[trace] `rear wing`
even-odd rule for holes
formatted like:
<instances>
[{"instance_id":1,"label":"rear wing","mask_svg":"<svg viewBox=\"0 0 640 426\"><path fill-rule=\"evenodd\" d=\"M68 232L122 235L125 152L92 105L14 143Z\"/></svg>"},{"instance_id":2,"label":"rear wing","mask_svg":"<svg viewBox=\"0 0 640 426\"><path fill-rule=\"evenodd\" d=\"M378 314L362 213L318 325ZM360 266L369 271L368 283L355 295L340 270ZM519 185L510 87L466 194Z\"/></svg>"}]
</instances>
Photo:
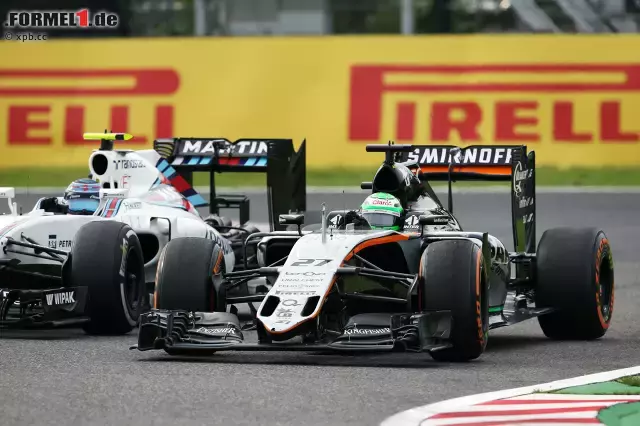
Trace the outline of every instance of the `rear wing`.
<instances>
[{"instance_id":1,"label":"rear wing","mask_svg":"<svg viewBox=\"0 0 640 426\"><path fill-rule=\"evenodd\" d=\"M240 139L232 142L224 138L174 138L154 140L154 149L189 185L193 185L193 172L209 172L209 186L210 192L209 211L213 214L219 214L219 208L240 208L240 223L244 225L249 219L249 200L246 196L216 194L215 183L215 173L238 172L267 173L267 198L269 210L269 221L271 230L284 230L285 226L279 224L279 215L294 212L304 212L306 208L306 139L296 153L292 139Z\"/></svg>"},{"instance_id":2,"label":"rear wing","mask_svg":"<svg viewBox=\"0 0 640 426\"><path fill-rule=\"evenodd\" d=\"M515 252L535 253L536 246L535 193L535 152L527 152L527 146L508 145L478 146L458 147L454 146L412 145L402 152L398 152L396 160L401 161L412 170L419 169L420 179L428 182L439 181L502 181L511 182L512 222Z\"/></svg>"},{"instance_id":3,"label":"rear wing","mask_svg":"<svg viewBox=\"0 0 640 426\"><path fill-rule=\"evenodd\" d=\"M469 146L464 148L453 146L426 146L412 145L412 151L400 153L398 160L406 163L407 167L417 166L429 181L446 181L450 178L455 181L481 180L488 181L507 181L511 179L513 158L513 149L524 148L526 153L526 146Z\"/></svg>"}]
</instances>

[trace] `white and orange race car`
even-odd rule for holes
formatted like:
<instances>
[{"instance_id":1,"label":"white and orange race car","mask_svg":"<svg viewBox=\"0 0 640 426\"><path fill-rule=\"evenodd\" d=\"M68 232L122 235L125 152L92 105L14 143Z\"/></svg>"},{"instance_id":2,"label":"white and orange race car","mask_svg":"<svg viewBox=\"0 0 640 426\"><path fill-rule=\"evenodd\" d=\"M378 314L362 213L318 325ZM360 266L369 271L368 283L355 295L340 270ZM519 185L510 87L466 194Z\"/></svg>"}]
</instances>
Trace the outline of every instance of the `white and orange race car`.
<instances>
[{"instance_id":1,"label":"white and orange race car","mask_svg":"<svg viewBox=\"0 0 640 426\"><path fill-rule=\"evenodd\" d=\"M535 156L523 146L471 146L467 148L391 145L369 145L366 150L386 153L386 158L372 181L360 185L371 192L360 209L324 212L321 223L303 227L304 214L280 215L281 222L299 230L252 234L244 243L244 247L255 245L260 267L230 273L210 242L191 238L170 241L163 253L157 279L155 309L142 315L137 350L163 349L170 354L200 354L226 350L389 351L400 350L429 353L437 361L467 361L479 357L485 350L490 330L537 317L545 334L551 338L594 339L605 335L612 317L614 296L613 265L610 245L602 230L557 228L545 231L536 248L535 221ZM443 207L428 181L453 180L488 179L508 182L511 186L512 224L515 252L508 252L503 243L489 233L464 231L452 212L451 184L448 207ZM259 277L267 277L274 284L259 295L229 296L226 292ZM235 304L260 302L252 319L243 324L236 315ZM243 331L253 327L257 330L258 343L247 343Z\"/></svg>"}]
</instances>

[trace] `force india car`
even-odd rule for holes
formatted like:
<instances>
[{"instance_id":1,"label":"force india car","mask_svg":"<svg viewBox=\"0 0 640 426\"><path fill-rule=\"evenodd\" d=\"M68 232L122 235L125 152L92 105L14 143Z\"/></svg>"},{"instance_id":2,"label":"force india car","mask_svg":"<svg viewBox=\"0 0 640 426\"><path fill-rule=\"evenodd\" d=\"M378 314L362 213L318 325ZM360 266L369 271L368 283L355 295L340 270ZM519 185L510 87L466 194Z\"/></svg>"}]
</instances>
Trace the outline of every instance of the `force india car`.
<instances>
[{"instance_id":1,"label":"force india car","mask_svg":"<svg viewBox=\"0 0 640 426\"><path fill-rule=\"evenodd\" d=\"M227 272L247 264L256 264L255 256L243 259L242 240L259 229L249 224L249 200L243 196L220 196L215 193L214 173L232 171L267 172L271 216L304 209L305 142L296 153L291 140L258 139L230 142L226 139L204 138L179 138L155 140L153 150L115 150L114 141L129 140L130 134L84 134L89 140L101 140L101 147L89 156L90 177L100 182L100 205L93 215L66 215L63 197L41 198L31 212L21 215L12 200L15 195L13 188L0 188L0 198L8 198L11 214L0 216L0 327L33 328L80 325L91 334L120 334L130 332L137 324L141 312L150 306L149 294L153 292L158 259L167 243L180 237L192 237L208 241L218 248ZM191 186L192 174L199 171L210 173L210 216L203 219L195 208L208 204ZM233 227L229 220L218 216L219 208L239 208L240 226ZM271 230L280 229L280 224L273 220ZM302 187L293 185L294 181L302 182Z\"/></svg>"},{"instance_id":2,"label":"force india car","mask_svg":"<svg viewBox=\"0 0 640 426\"><path fill-rule=\"evenodd\" d=\"M489 330L536 317L546 336L561 339L595 339L604 335L611 321L614 297L613 264L610 244L602 230L558 228L545 231L536 249L535 216L535 154L522 146L473 146L462 149L446 146L369 145L366 151L387 153L372 182L361 184L363 189L393 194L405 208L405 226L401 231L377 230L362 224L357 210L324 212L320 225L302 227L303 215L280 215L281 223L296 226L298 231L251 234L243 243L245 247L256 245L260 267L230 273L215 241L191 238L172 240L162 253L156 285L155 309L142 315L136 348L142 351L160 349L170 354L205 354L222 350L287 350L404 351L428 352L435 360L464 361L480 357L487 344ZM455 180L493 180L510 182L514 252L509 252L501 241L487 233L464 230L452 213L451 182ZM254 320L259 342L245 343L243 331L250 325L238 321L236 304L261 301ZM275 283L266 293L231 297L226 294L247 280L268 277ZM443 207L428 181L449 181L449 207Z\"/></svg>"}]
</instances>

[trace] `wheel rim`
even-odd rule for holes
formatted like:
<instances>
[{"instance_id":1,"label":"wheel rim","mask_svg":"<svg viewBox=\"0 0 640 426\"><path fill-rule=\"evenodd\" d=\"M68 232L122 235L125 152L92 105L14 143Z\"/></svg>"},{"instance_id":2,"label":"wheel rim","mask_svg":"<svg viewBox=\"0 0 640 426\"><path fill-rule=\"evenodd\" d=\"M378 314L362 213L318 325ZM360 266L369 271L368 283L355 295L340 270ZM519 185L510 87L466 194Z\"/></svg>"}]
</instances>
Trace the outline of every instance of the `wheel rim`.
<instances>
[{"instance_id":1,"label":"wheel rim","mask_svg":"<svg viewBox=\"0 0 640 426\"><path fill-rule=\"evenodd\" d=\"M210 308L212 312L221 312L226 310L226 305L222 308L222 291L223 293L222 287L224 284L222 277L222 271L218 272L220 273L212 275L212 286L210 300Z\"/></svg>"},{"instance_id":2,"label":"wheel rim","mask_svg":"<svg viewBox=\"0 0 640 426\"><path fill-rule=\"evenodd\" d=\"M597 270L597 281L596 281L598 296L599 308L603 318L606 323L610 322L612 311L611 307L613 299L613 291L614 281L613 266L609 250L603 250L602 256L599 260L599 266Z\"/></svg>"},{"instance_id":3,"label":"wheel rim","mask_svg":"<svg viewBox=\"0 0 640 426\"><path fill-rule=\"evenodd\" d=\"M142 290L138 284L140 272L140 263L138 258L134 249L132 249L127 252L126 262L124 288L124 293L126 306L133 311L136 310L140 302L140 294Z\"/></svg>"},{"instance_id":4,"label":"wheel rim","mask_svg":"<svg viewBox=\"0 0 640 426\"><path fill-rule=\"evenodd\" d=\"M481 305L482 313L481 311L482 320L482 324L484 339L484 345L486 345L488 336L489 324L488 300L487 293L487 284L485 276L484 266L481 266L481 297Z\"/></svg>"}]
</instances>

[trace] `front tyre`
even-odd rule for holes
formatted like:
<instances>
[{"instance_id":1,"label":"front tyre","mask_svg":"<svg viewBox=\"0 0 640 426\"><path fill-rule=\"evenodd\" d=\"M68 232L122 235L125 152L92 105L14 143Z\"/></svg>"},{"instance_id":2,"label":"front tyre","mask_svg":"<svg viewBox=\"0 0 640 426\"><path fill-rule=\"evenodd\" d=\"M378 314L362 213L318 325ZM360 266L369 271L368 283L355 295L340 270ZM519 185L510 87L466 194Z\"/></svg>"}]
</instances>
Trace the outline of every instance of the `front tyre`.
<instances>
[{"instance_id":1,"label":"front tyre","mask_svg":"<svg viewBox=\"0 0 640 426\"><path fill-rule=\"evenodd\" d=\"M430 353L435 360L442 361L464 362L478 358L484 351L487 346L489 317L488 312L488 283L484 269L484 261L481 248L469 240L449 240L430 243L422 254L420 268L421 310L450 310L453 318L450 340L452 347Z\"/></svg>"},{"instance_id":2,"label":"front tyre","mask_svg":"<svg viewBox=\"0 0 640 426\"><path fill-rule=\"evenodd\" d=\"M537 249L536 292L536 308L553 308L554 312L540 316L538 320L542 330L547 337L555 339L580 340L588 340L600 338L606 333L612 320L614 301L614 268L611 248L605 233L598 229L557 228L544 231Z\"/></svg>"},{"instance_id":3,"label":"front tyre","mask_svg":"<svg viewBox=\"0 0 640 426\"><path fill-rule=\"evenodd\" d=\"M94 221L82 226L76 234L70 256L70 265L66 265L65 274L74 286L87 286L89 296L87 308L90 321L82 326L87 334L107 335L119 335L128 333L136 326L142 309L145 295L145 278L142 248L135 232L126 224L113 221Z\"/></svg>"},{"instance_id":4,"label":"front tyre","mask_svg":"<svg viewBox=\"0 0 640 426\"><path fill-rule=\"evenodd\" d=\"M156 279L155 309L182 310L197 312L226 312L226 289L222 280L222 274L225 269L223 250L212 240L188 237L171 240L163 251L158 264Z\"/></svg>"}]
</instances>

